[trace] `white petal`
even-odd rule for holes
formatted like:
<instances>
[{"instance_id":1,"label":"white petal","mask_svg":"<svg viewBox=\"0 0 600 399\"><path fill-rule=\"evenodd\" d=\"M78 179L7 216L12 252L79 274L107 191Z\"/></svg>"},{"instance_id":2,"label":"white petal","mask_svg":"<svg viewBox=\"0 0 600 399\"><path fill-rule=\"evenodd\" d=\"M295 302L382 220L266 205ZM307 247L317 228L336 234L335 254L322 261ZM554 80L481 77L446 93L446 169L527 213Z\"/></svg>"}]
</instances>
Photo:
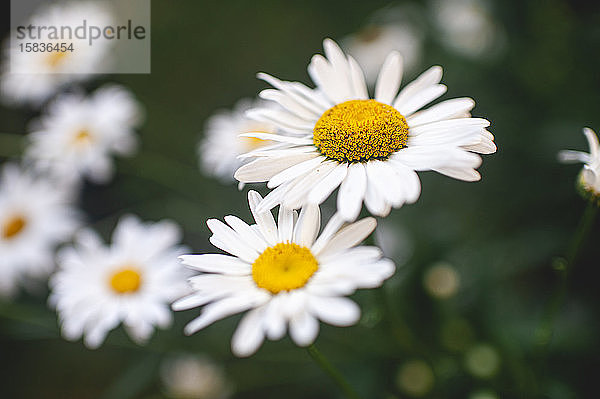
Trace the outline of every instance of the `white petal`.
<instances>
[{"instance_id":1,"label":"white petal","mask_svg":"<svg viewBox=\"0 0 600 399\"><path fill-rule=\"evenodd\" d=\"M299 163L288 168L277 174L271 178L268 182L267 187L272 189L287 181L291 180L316 168L325 161L325 157L319 155L318 157Z\"/></svg>"},{"instance_id":2,"label":"white petal","mask_svg":"<svg viewBox=\"0 0 600 399\"><path fill-rule=\"evenodd\" d=\"M310 96L310 89L302 90L302 86L293 84L289 82L284 82L274 77L264 73L258 73L257 77L265 81L280 90L302 106L310 110L318 115L322 114L324 110L328 109L330 106L314 101L314 96Z\"/></svg>"},{"instance_id":3,"label":"white petal","mask_svg":"<svg viewBox=\"0 0 600 399\"><path fill-rule=\"evenodd\" d=\"M414 203L419 198L421 190L421 186L419 178L416 172L410 168L401 163L394 160L387 160L399 176L402 182L405 198L407 203Z\"/></svg>"},{"instance_id":4,"label":"white petal","mask_svg":"<svg viewBox=\"0 0 600 399\"><path fill-rule=\"evenodd\" d=\"M338 231L327 243L322 250L318 252L314 252L318 257L344 250L352 247L360 243L369 235L370 235L375 228L377 224L376 220L371 217L367 217L345 227Z\"/></svg>"},{"instance_id":5,"label":"white petal","mask_svg":"<svg viewBox=\"0 0 600 399\"><path fill-rule=\"evenodd\" d=\"M402 58L399 52L393 50L387 57L380 71L376 84L375 93L375 100L379 101L386 104L392 104L393 101L398 92L400 86L402 75Z\"/></svg>"},{"instance_id":6,"label":"white petal","mask_svg":"<svg viewBox=\"0 0 600 399\"><path fill-rule=\"evenodd\" d=\"M337 211L329 220L322 232L315 242L311 248L311 253L315 254L319 253L322 249L328 242L333 235L339 230L344 223L344 218Z\"/></svg>"},{"instance_id":7,"label":"white petal","mask_svg":"<svg viewBox=\"0 0 600 399\"><path fill-rule=\"evenodd\" d=\"M201 315L186 325L184 331L186 335L190 335L211 324L216 321L251 308L264 303L264 298L259 300L258 296L250 297L246 295L226 298L208 305L204 307Z\"/></svg>"},{"instance_id":8,"label":"white petal","mask_svg":"<svg viewBox=\"0 0 600 399\"><path fill-rule=\"evenodd\" d=\"M239 357L248 357L257 351L264 339L261 323L261 319L263 310L261 307L250 311L246 314L240 322L232 338L231 347L233 353Z\"/></svg>"},{"instance_id":9,"label":"white petal","mask_svg":"<svg viewBox=\"0 0 600 399\"><path fill-rule=\"evenodd\" d=\"M403 116L407 117L441 96L446 92L447 88L445 85L437 84L429 87L419 92L412 96L409 100L402 103L398 110Z\"/></svg>"},{"instance_id":10,"label":"white petal","mask_svg":"<svg viewBox=\"0 0 600 399\"><path fill-rule=\"evenodd\" d=\"M438 168L431 169L437 172L456 179L470 182L477 181L481 179L481 175L477 171L473 169L467 169L448 167L442 167Z\"/></svg>"},{"instance_id":11,"label":"white petal","mask_svg":"<svg viewBox=\"0 0 600 399\"><path fill-rule=\"evenodd\" d=\"M251 211L261 233L269 245L275 245L278 237L277 228L272 214L270 210L263 212L257 212L257 208L262 200L262 198L258 192L252 190L248 192L248 200Z\"/></svg>"},{"instance_id":12,"label":"white petal","mask_svg":"<svg viewBox=\"0 0 600 399\"><path fill-rule=\"evenodd\" d=\"M317 336L319 331L319 325L316 319L306 311L301 311L292 317L290 321L290 336L298 346L307 346L313 343Z\"/></svg>"},{"instance_id":13,"label":"white petal","mask_svg":"<svg viewBox=\"0 0 600 399\"><path fill-rule=\"evenodd\" d=\"M386 201L383 195L379 191L374 183L375 182L367 181L367 186L365 194L364 203L367 209L371 214L382 217L386 216L389 212L390 206Z\"/></svg>"},{"instance_id":14,"label":"white petal","mask_svg":"<svg viewBox=\"0 0 600 399\"><path fill-rule=\"evenodd\" d=\"M444 101L429 108L414 114L407 118L408 125L411 128L427 123L437 122L438 121L460 117L470 110L475 106L475 102L469 98L457 98Z\"/></svg>"},{"instance_id":15,"label":"white petal","mask_svg":"<svg viewBox=\"0 0 600 399\"><path fill-rule=\"evenodd\" d=\"M282 302L286 300L287 292L282 291L271 299L264 307L264 311L262 323L266 335L269 339L274 340L280 339L285 335L286 329L286 320L282 306Z\"/></svg>"},{"instance_id":16,"label":"white petal","mask_svg":"<svg viewBox=\"0 0 600 399\"><path fill-rule=\"evenodd\" d=\"M293 210L281 205L279 209L278 222L278 234L279 242L292 242L293 226Z\"/></svg>"},{"instance_id":17,"label":"white petal","mask_svg":"<svg viewBox=\"0 0 600 399\"><path fill-rule=\"evenodd\" d=\"M384 162L375 160L366 163L366 169L368 181L368 184L372 184L383 197L385 201L391 204L395 207L401 206L405 201L405 193L403 187L403 183L394 169Z\"/></svg>"},{"instance_id":18,"label":"white petal","mask_svg":"<svg viewBox=\"0 0 600 399\"><path fill-rule=\"evenodd\" d=\"M355 98L364 100L369 98L368 93L367 87L364 78L364 74L362 70L354 58L348 55L348 60L350 68L351 84L352 84L353 92Z\"/></svg>"},{"instance_id":19,"label":"white petal","mask_svg":"<svg viewBox=\"0 0 600 399\"><path fill-rule=\"evenodd\" d=\"M355 221L360 212L367 185L367 181L365 169L362 163L354 163L349 166L347 175L345 179L342 183L338 192L337 203L338 211L343 218L348 221Z\"/></svg>"},{"instance_id":20,"label":"white petal","mask_svg":"<svg viewBox=\"0 0 600 399\"><path fill-rule=\"evenodd\" d=\"M443 71L440 66L433 66L423 73L413 81L404 87L392 105L397 109L401 108L403 104L411 99L415 95L421 91L432 85L439 83L442 77Z\"/></svg>"},{"instance_id":21,"label":"white petal","mask_svg":"<svg viewBox=\"0 0 600 399\"><path fill-rule=\"evenodd\" d=\"M322 203L340 184L344 179L346 177L348 165L345 163L340 163L335 169L315 185L310 191L308 195L307 200L309 203L318 204Z\"/></svg>"},{"instance_id":22,"label":"white petal","mask_svg":"<svg viewBox=\"0 0 600 399\"><path fill-rule=\"evenodd\" d=\"M179 258L183 264L200 271L210 273L218 273L232 275L247 275L251 270L250 265L235 257L219 254L200 254L198 255L181 255Z\"/></svg>"},{"instance_id":23,"label":"white petal","mask_svg":"<svg viewBox=\"0 0 600 399\"><path fill-rule=\"evenodd\" d=\"M257 138L263 140L272 141L291 144L296 145L311 145L314 143L311 139L300 137L279 135L279 134L259 132L249 132L238 135L238 137L244 137Z\"/></svg>"},{"instance_id":24,"label":"white petal","mask_svg":"<svg viewBox=\"0 0 600 399\"><path fill-rule=\"evenodd\" d=\"M583 132L587 139L590 150L590 154L593 159L598 159L599 153L600 152L598 138L592 129L588 128L583 128Z\"/></svg>"},{"instance_id":25,"label":"white petal","mask_svg":"<svg viewBox=\"0 0 600 399\"><path fill-rule=\"evenodd\" d=\"M238 180L245 183L254 183L267 181L280 172L292 166L318 156L316 153L305 153L294 155L279 157L257 159L242 166L235 172L234 177Z\"/></svg>"},{"instance_id":26,"label":"white petal","mask_svg":"<svg viewBox=\"0 0 600 399\"><path fill-rule=\"evenodd\" d=\"M360 317L360 309L356 303L351 300L346 298L334 297L310 296L308 302L311 312L321 320L327 323L337 326L348 326L356 323Z\"/></svg>"},{"instance_id":27,"label":"white petal","mask_svg":"<svg viewBox=\"0 0 600 399\"><path fill-rule=\"evenodd\" d=\"M311 187L326 176L338 165L337 161L327 160L323 162L316 168L306 175L295 180L291 186L285 196L284 201L285 206L295 209L299 208L306 203L307 188Z\"/></svg>"},{"instance_id":28,"label":"white petal","mask_svg":"<svg viewBox=\"0 0 600 399\"><path fill-rule=\"evenodd\" d=\"M230 250L226 251L237 256L243 260L252 263L259 255L256 250L244 242L236 232L224 223L216 219L207 219L207 225L214 235L214 239L219 243L223 244Z\"/></svg>"},{"instance_id":29,"label":"white petal","mask_svg":"<svg viewBox=\"0 0 600 399\"><path fill-rule=\"evenodd\" d=\"M578 151L567 150L563 150L558 153L558 158L560 162L567 163L580 162L588 164L592 161L590 154Z\"/></svg>"},{"instance_id":30,"label":"white petal","mask_svg":"<svg viewBox=\"0 0 600 399\"><path fill-rule=\"evenodd\" d=\"M296 101L291 97L283 92L275 89L267 89L260 92L259 96L264 99L274 101L286 109L298 116L304 119L316 121L321 115L316 113L310 109L305 107Z\"/></svg>"},{"instance_id":31,"label":"white petal","mask_svg":"<svg viewBox=\"0 0 600 399\"><path fill-rule=\"evenodd\" d=\"M260 254L268 245L264 239L252 228L246 223L239 218L233 215L229 215L224 218L228 225L234 229L243 240L246 244L254 249Z\"/></svg>"},{"instance_id":32,"label":"white petal","mask_svg":"<svg viewBox=\"0 0 600 399\"><path fill-rule=\"evenodd\" d=\"M295 227L294 236L294 242L302 246L310 248L312 245L319 231L320 225L320 218L321 218L319 206L308 204L301 209L300 215Z\"/></svg>"}]
</instances>

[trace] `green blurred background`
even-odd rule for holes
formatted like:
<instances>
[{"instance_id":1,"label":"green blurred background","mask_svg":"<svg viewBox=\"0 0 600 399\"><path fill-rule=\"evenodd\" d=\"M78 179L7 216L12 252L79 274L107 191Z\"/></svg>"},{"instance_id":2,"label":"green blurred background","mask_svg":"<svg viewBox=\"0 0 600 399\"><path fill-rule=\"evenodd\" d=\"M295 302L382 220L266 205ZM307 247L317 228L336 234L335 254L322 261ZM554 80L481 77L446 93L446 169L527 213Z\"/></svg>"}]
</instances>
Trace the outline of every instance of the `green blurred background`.
<instances>
[{"instance_id":1,"label":"green blurred background","mask_svg":"<svg viewBox=\"0 0 600 399\"><path fill-rule=\"evenodd\" d=\"M420 10L426 33L421 64L404 82L431 65L443 65L448 92L444 98L471 96L478 102L472 115L490 119L499 152L484 158L481 183L464 183L433 173L421 173L423 191L419 202L394 211L382 224L399 270L382 288L353 295L364 311L360 324L345 329L323 325L316 345L336 364L365 398L597 398L600 348L599 227L596 223L571 276L567 299L559 310L554 337L548 347L537 344L535 331L557 287L559 274L551 267L566 251L586 204L573 189L579 166L561 166L555 159L559 149L588 149L580 128L588 126L600 132L600 2L560 0L528 1L509 0L490 3L491 17L504 33L504 47L492 57L465 57L442 46L428 10L430 3L406 2ZM79 201L91 224L107 239L119 216L130 211L148 220L172 218L185 228L185 242L196 252L211 251L205 219L234 213L249 221L245 192L201 175L197 166L196 146L207 118L218 109L231 108L239 98L253 96L266 85L253 76L262 70L284 79L310 83L305 69L313 53L322 52L323 37L339 39L363 27L371 13L390 4L386 1L156 1L152 2L152 74L106 76L85 86L90 90L106 82L118 82L131 89L146 109L148 119L140 130L141 150L134 158L117 160L117 176L108 186L87 185ZM256 355L242 360L232 356L228 344L239 316L223 320L188 338L182 334L183 326L198 313L198 309L176 314L176 323L169 331L158 331L146 347L135 347L120 329L112 332L101 350L87 350L81 342L69 343L60 338L55 315L44 306L47 290L42 284L37 292L22 294L12 302L0 302L0 398L134 398L157 399L165 396L157 373L163 356L177 352L205 353L223 365L235 389L234 398L336 398L342 395L303 350L288 340L266 342ZM27 132L27 122L38 113L26 108L0 108L0 130L3 141L1 154L5 160L18 155L21 148L17 136ZM452 267L461 282L455 295L445 299L430 295L422 283L429 269L441 262ZM406 381L424 380L428 389L421 393L407 388Z\"/></svg>"}]
</instances>

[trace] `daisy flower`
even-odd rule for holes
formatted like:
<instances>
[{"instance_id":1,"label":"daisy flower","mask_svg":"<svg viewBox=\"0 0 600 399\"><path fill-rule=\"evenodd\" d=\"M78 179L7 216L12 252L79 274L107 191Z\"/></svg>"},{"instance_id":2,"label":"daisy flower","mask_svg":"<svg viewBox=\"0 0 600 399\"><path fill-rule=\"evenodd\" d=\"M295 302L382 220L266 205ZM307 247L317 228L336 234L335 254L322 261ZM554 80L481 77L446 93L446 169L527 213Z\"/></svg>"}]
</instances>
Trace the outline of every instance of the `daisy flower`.
<instances>
[{"instance_id":1,"label":"daisy flower","mask_svg":"<svg viewBox=\"0 0 600 399\"><path fill-rule=\"evenodd\" d=\"M237 170L235 177L243 183L265 182L272 191L260 206L260 212L279 204L295 209L307 204L320 204L340 185L337 200L338 211L345 220L356 220L363 202L373 215L386 216L392 208L415 202L420 194L420 183L416 172L430 170L461 180L474 181L481 179L476 169L482 161L478 153L488 154L497 151L492 136L486 129L489 125L488 120L470 117L470 110L476 105L471 98L458 98L444 101L425 109L421 108L445 93L447 87L441 84L442 68L434 65L398 93L402 72L402 58L398 52L389 53L378 77L374 99L369 98L360 67L352 57L346 56L332 40L326 39L324 43L326 58L320 55L314 56L307 70L318 87L313 90L297 82L282 81L263 73L258 75L276 88L262 91L260 96L277 102L286 109L278 111L259 109L249 111L249 115L258 120L270 120L283 131L294 135L250 133L242 135L281 142L280 147L249 152L256 159Z\"/></svg>"},{"instance_id":2,"label":"daisy flower","mask_svg":"<svg viewBox=\"0 0 600 399\"><path fill-rule=\"evenodd\" d=\"M173 320L168 304L187 293L186 272L175 258L186 250L178 245L181 234L177 225L168 221L152 223L142 223L136 216L125 216L119 222L113 234L112 245L106 247L92 230L86 229L76 235L74 246L62 249L58 254L59 269L50 279L51 294L49 298L49 304L57 310L63 336L69 340L76 340L83 335L85 345L95 349L102 344L108 332L118 326L121 321L131 338L140 345L152 336L154 325L166 329Z\"/></svg>"},{"instance_id":3,"label":"daisy flower","mask_svg":"<svg viewBox=\"0 0 600 399\"><path fill-rule=\"evenodd\" d=\"M338 326L348 326L358 321L361 312L355 302L343 297L351 294L358 288L376 288L395 271L394 263L382 257L381 251L377 247L356 246L373 231L376 225L375 219L368 217L340 229L343 221L336 214L317 238L320 227L320 213L318 205L303 207L298 217L292 209L280 207L277 225L269 209L260 213L257 208L263 197L251 190L248 195L250 208L256 224L251 226L234 216L225 216L226 225L215 218L207 221L208 227L213 233L209 242L231 255L217 254L187 255L179 257L184 264L204 273L189 279L194 293L172 304L175 310L183 310L205 305L201 315L186 325L185 334L192 334L218 320L237 313L249 310L241 321L232 339L232 351L238 356L249 356L259 348L265 337L274 340L284 337L288 325L291 338L299 346L307 346L315 340L319 330L319 320Z\"/></svg>"},{"instance_id":4,"label":"daisy flower","mask_svg":"<svg viewBox=\"0 0 600 399\"><path fill-rule=\"evenodd\" d=\"M54 268L54 250L57 245L69 239L78 226L77 214L71 203L69 192L61 188L51 181L42 179L12 164L5 164L0 174L0 295L9 296L15 293L18 285L26 282L29 277L44 277Z\"/></svg>"},{"instance_id":5,"label":"daisy flower","mask_svg":"<svg viewBox=\"0 0 600 399\"><path fill-rule=\"evenodd\" d=\"M567 150L559 152L559 161L566 163L580 162L584 164L583 168L580 173L578 183L585 196L600 202L600 147L597 135L591 128L584 128L583 132L587 139L590 152L588 153L577 151Z\"/></svg>"},{"instance_id":6,"label":"daisy flower","mask_svg":"<svg viewBox=\"0 0 600 399\"><path fill-rule=\"evenodd\" d=\"M87 39L58 39L44 38L43 43L51 43L71 45L74 51L56 52L25 52L20 50L19 44L26 43L26 40L18 40L13 37L11 45L7 45L5 49L5 58L2 73L0 77L0 91L2 98L6 103L19 104L29 103L36 106L40 105L65 85L86 80L103 68L108 60L111 41L107 40L97 40L93 45L89 45ZM92 25L103 27L110 25L113 17L106 6L106 2L72 2L57 3L40 8L23 26L67 26L73 29L86 21L88 27Z\"/></svg>"},{"instance_id":7,"label":"daisy flower","mask_svg":"<svg viewBox=\"0 0 600 399\"><path fill-rule=\"evenodd\" d=\"M78 94L65 94L53 101L49 106L46 114L32 124L29 145L24 155L26 160L32 162L37 169L48 172L52 175L70 182L78 180L84 176L95 182L105 182L113 176L112 154L130 155L136 150L137 140L133 130L141 121L141 108L130 92L119 86L109 85L100 88L88 97Z\"/></svg>"},{"instance_id":8,"label":"daisy flower","mask_svg":"<svg viewBox=\"0 0 600 399\"><path fill-rule=\"evenodd\" d=\"M240 134L258 131L268 133L275 133L275 126L268 122L258 122L248 118L244 113L249 109L260 106L271 106L276 104L259 100L241 99L235 106L233 110L221 111L216 113L207 120L205 127L205 134L198 147L198 153L201 169L206 175L216 177L224 183L234 182L233 174L244 162L239 156L250 151L261 148L273 143L261 139L246 137L239 137Z\"/></svg>"}]
</instances>

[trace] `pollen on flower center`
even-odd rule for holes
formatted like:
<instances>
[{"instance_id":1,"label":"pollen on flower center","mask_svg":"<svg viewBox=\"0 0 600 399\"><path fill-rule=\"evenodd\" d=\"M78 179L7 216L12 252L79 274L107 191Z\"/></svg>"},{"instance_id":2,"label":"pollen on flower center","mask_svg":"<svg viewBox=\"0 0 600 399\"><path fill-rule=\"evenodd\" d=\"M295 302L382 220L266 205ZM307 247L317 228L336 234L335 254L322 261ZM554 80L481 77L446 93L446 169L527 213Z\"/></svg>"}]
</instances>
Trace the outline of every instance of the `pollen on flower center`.
<instances>
[{"instance_id":1,"label":"pollen on flower center","mask_svg":"<svg viewBox=\"0 0 600 399\"><path fill-rule=\"evenodd\" d=\"M52 68L56 68L60 63L62 63L67 55L66 51L53 51L47 54L47 61L48 65Z\"/></svg>"},{"instance_id":2,"label":"pollen on flower center","mask_svg":"<svg viewBox=\"0 0 600 399\"><path fill-rule=\"evenodd\" d=\"M19 234L25 227L27 223L23 216L19 215L10 218L2 224L2 238L7 240L13 238Z\"/></svg>"},{"instance_id":3,"label":"pollen on flower center","mask_svg":"<svg viewBox=\"0 0 600 399\"><path fill-rule=\"evenodd\" d=\"M404 116L391 106L372 99L368 100L351 100L336 105L324 112L314 127L313 136L313 143L323 155L341 162L364 162L374 159L386 159L393 153L405 147L408 139L408 125Z\"/></svg>"},{"instance_id":4,"label":"pollen on flower center","mask_svg":"<svg viewBox=\"0 0 600 399\"><path fill-rule=\"evenodd\" d=\"M139 272L134 268L128 266L114 273L110 278L110 286L116 293L120 294L124 294L133 293L139 290L141 283L141 276Z\"/></svg>"},{"instance_id":5,"label":"pollen on flower center","mask_svg":"<svg viewBox=\"0 0 600 399\"><path fill-rule=\"evenodd\" d=\"M265 289L274 294L284 291L292 290L303 287L318 269L318 262L308 248L292 243L280 243L272 247L265 249L252 265L252 276L257 286Z\"/></svg>"},{"instance_id":6,"label":"pollen on flower center","mask_svg":"<svg viewBox=\"0 0 600 399\"><path fill-rule=\"evenodd\" d=\"M84 128L78 131L77 131L73 138L73 143L78 146L83 145L89 144L92 140L92 137L90 133L87 129Z\"/></svg>"}]
</instances>

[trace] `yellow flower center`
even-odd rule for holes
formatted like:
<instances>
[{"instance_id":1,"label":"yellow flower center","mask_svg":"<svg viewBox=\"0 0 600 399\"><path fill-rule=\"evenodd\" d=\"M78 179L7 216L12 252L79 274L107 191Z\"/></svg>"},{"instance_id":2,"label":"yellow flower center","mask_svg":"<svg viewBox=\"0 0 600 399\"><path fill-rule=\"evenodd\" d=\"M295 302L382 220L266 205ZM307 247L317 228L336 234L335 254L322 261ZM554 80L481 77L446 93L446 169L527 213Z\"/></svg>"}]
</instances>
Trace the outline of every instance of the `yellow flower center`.
<instances>
[{"instance_id":1,"label":"yellow flower center","mask_svg":"<svg viewBox=\"0 0 600 399\"><path fill-rule=\"evenodd\" d=\"M49 53L48 53L46 61L51 68L55 68L64 61L65 57L67 56L67 52L57 51L53 51Z\"/></svg>"},{"instance_id":2,"label":"yellow flower center","mask_svg":"<svg viewBox=\"0 0 600 399\"><path fill-rule=\"evenodd\" d=\"M8 240L13 238L19 234L25 227L27 223L23 216L19 215L10 218L2 224L2 238Z\"/></svg>"},{"instance_id":3,"label":"yellow flower center","mask_svg":"<svg viewBox=\"0 0 600 399\"><path fill-rule=\"evenodd\" d=\"M318 262L308 248L292 243L280 243L272 247L265 249L252 265L252 276L257 286L265 289L274 294L284 291L288 291L303 287L318 269Z\"/></svg>"},{"instance_id":4,"label":"yellow flower center","mask_svg":"<svg viewBox=\"0 0 600 399\"><path fill-rule=\"evenodd\" d=\"M81 146L86 145L90 143L92 140L92 136L88 130L84 128L78 131L77 131L72 140L74 145Z\"/></svg>"},{"instance_id":5,"label":"yellow flower center","mask_svg":"<svg viewBox=\"0 0 600 399\"><path fill-rule=\"evenodd\" d=\"M125 294L137 292L140 287L141 283L141 276L139 272L135 269L129 266L127 266L113 274L110 279L110 286L116 293L121 294Z\"/></svg>"},{"instance_id":6,"label":"yellow flower center","mask_svg":"<svg viewBox=\"0 0 600 399\"><path fill-rule=\"evenodd\" d=\"M374 159L386 159L393 153L405 147L408 139L408 125L405 118L392 106L371 99L369 100L351 100L338 104L324 112L316 124L313 133L313 143L323 155L340 162L364 162Z\"/></svg>"}]
</instances>

